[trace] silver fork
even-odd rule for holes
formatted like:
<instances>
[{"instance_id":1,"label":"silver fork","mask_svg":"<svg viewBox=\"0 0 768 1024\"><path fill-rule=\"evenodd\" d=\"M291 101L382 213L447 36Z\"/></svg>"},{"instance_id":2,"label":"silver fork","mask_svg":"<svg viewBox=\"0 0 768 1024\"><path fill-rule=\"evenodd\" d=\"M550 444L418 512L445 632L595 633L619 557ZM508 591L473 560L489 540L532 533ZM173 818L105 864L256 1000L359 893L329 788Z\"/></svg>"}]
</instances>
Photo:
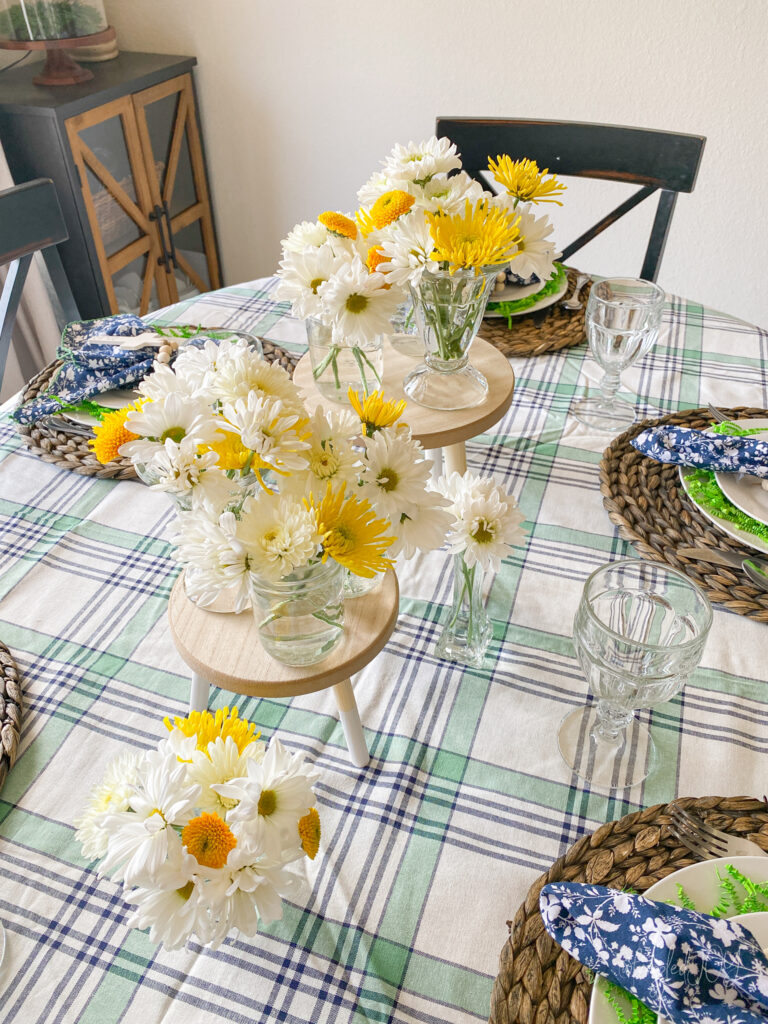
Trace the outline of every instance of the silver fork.
<instances>
[{"instance_id":1,"label":"silver fork","mask_svg":"<svg viewBox=\"0 0 768 1024\"><path fill-rule=\"evenodd\" d=\"M590 275L586 274L578 274L573 293L569 299L563 300L560 304L562 308L571 311L581 309L583 304L579 297L581 291L584 286L590 279Z\"/></svg>"},{"instance_id":2,"label":"silver fork","mask_svg":"<svg viewBox=\"0 0 768 1024\"><path fill-rule=\"evenodd\" d=\"M669 827L672 834L679 842L702 860L719 858L729 856L768 856L766 852L753 841L733 836L712 827L680 807L673 806L670 813L671 820Z\"/></svg>"},{"instance_id":3,"label":"silver fork","mask_svg":"<svg viewBox=\"0 0 768 1024\"><path fill-rule=\"evenodd\" d=\"M723 413L718 409L709 403L707 406L707 412L715 422L730 422L730 418Z\"/></svg>"}]
</instances>

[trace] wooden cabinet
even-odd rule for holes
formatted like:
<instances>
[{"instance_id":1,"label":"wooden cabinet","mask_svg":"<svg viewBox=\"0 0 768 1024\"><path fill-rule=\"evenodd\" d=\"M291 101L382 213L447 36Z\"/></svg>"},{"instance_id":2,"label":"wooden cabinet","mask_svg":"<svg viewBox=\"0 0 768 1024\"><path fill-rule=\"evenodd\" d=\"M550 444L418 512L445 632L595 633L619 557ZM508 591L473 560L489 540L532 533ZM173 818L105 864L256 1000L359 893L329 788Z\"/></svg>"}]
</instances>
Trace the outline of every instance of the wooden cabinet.
<instances>
[{"instance_id":1,"label":"wooden cabinet","mask_svg":"<svg viewBox=\"0 0 768 1024\"><path fill-rule=\"evenodd\" d=\"M58 248L83 318L119 312L144 313L221 285L219 262L191 69L195 59L128 53L101 65L93 65L95 81L78 86L44 89L30 84L18 69L0 78L0 138L16 182L42 176L55 180L71 239Z\"/></svg>"}]
</instances>

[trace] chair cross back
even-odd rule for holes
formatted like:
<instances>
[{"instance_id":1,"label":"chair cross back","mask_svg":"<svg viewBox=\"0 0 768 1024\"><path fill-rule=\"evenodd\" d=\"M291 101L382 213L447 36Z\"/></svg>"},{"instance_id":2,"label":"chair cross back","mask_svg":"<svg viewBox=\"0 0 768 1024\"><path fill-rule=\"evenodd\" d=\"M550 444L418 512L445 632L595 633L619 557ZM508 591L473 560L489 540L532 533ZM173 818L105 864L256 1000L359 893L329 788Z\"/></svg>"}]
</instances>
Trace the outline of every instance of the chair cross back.
<instances>
[{"instance_id":1,"label":"chair cross back","mask_svg":"<svg viewBox=\"0 0 768 1024\"><path fill-rule=\"evenodd\" d=\"M0 298L0 381L1 385L10 344L13 326L27 273L34 253L45 250L46 262L55 288L69 319L77 319L78 314L57 253L53 246L68 239L68 233L53 182L49 179L37 179L0 192L0 266L9 266Z\"/></svg>"},{"instance_id":2,"label":"chair cross back","mask_svg":"<svg viewBox=\"0 0 768 1024\"><path fill-rule=\"evenodd\" d=\"M640 276L650 281L656 281L678 193L693 191L706 138L702 136L628 127L587 123L525 120L437 117L436 136L449 138L461 153L464 170L488 187L479 172L487 170L489 156L507 154L513 159L529 158L556 175L603 179L640 185L639 190L563 249L561 257L564 261L641 202L658 191L660 196Z\"/></svg>"}]
</instances>

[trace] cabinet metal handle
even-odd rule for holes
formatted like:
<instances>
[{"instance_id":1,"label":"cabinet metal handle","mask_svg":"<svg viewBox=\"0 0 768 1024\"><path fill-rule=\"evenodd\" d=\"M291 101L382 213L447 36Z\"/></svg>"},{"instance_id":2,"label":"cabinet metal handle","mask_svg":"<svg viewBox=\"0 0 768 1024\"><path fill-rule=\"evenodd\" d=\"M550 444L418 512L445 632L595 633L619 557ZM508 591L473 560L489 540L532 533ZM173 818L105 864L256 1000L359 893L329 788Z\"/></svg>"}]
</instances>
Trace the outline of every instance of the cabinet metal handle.
<instances>
[{"instance_id":1,"label":"cabinet metal handle","mask_svg":"<svg viewBox=\"0 0 768 1024\"><path fill-rule=\"evenodd\" d=\"M163 212L165 216L169 245L169 257L172 265L178 269L179 265L176 252L171 221L171 217L167 201L164 199L162 202Z\"/></svg>"},{"instance_id":2,"label":"cabinet metal handle","mask_svg":"<svg viewBox=\"0 0 768 1024\"><path fill-rule=\"evenodd\" d=\"M157 259L157 264L165 267L166 273L170 274L172 270L172 257L166 245L165 233L163 227L163 221L164 211L159 205L155 204L152 211L149 215L149 219L158 223L158 229L162 253Z\"/></svg>"}]
</instances>

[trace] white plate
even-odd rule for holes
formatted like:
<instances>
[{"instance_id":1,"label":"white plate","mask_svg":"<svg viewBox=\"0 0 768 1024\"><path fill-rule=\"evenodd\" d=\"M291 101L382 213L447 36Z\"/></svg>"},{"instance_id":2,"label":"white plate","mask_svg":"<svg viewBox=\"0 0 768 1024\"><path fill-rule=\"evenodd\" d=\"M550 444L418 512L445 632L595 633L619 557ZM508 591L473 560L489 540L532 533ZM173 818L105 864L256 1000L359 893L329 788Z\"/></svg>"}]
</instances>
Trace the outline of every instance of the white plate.
<instances>
[{"instance_id":1,"label":"white plate","mask_svg":"<svg viewBox=\"0 0 768 1024\"><path fill-rule=\"evenodd\" d=\"M756 882L768 882L768 856L725 858L696 863L671 874L646 890L643 896L660 902L667 901L678 904L677 884L682 885L686 893L692 900L697 909L707 913L716 906L720 895L717 872L729 864L733 865L740 873ZM589 1024L616 1024L616 1014L605 997L605 981L599 978L594 987L590 1007ZM768 913L757 913L738 916L739 922L753 934L763 947L768 946ZM666 1024L666 1019L659 1017L658 1024Z\"/></svg>"},{"instance_id":2,"label":"white plate","mask_svg":"<svg viewBox=\"0 0 768 1024\"><path fill-rule=\"evenodd\" d=\"M489 302L514 301L525 298L543 289L543 285L539 283L525 286L515 286L509 285L501 292L492 294ZM566 274L562 283L554 292L545 296L527 308L511 314L513 316L525 315L550 306L560 299L568 289L568 280ZM507 317L502 313L489 310L485 313L487 317Z\"/></svg>"},{"instance_id":3,"label":"white plate","mask_svg":"<svg viewBox=\"0 0 768 1024\"><path fill-rule=\"evenodd\" d=\"M768 491L762 487L758 478L748 476L739 481L737 473L716 473L715 477L718 484L725 495L734 505L746 514L768 526ZM768 428L768 418L755 418L733 421L739 426L746 429L760 427Z\"/></svg>"},{"instance_id":4,"label":"white plate","mask_svg":"<svg viewBox=\"0 0 768 1024\"><path fill-rule=\"evenodd\" d=\"M686 477L694 472L696 468L681 466L679 469L682 485L689 499L713 525L731 537L739 541L745 545L764 554L768 555L768 543L756 535L740 529L732 523L714 516L691 496L686 485Z\"/></svg>"},{"instance_id":5,"label":"white plate","mask_svg":"<svg viewBox=\"0 0 768 1024\"><path fill-rule=\"evenodd\" d=\"M113 409L120 409L132 403L140 396L139 392L132 388L123 388L108 391L98 395L91 396L90 400L97 404ZM60 414L63 418L87 427L93 427L100 422L97 418L84 412L74 411L69 411Z\"/></svg>"}]
</instances>

